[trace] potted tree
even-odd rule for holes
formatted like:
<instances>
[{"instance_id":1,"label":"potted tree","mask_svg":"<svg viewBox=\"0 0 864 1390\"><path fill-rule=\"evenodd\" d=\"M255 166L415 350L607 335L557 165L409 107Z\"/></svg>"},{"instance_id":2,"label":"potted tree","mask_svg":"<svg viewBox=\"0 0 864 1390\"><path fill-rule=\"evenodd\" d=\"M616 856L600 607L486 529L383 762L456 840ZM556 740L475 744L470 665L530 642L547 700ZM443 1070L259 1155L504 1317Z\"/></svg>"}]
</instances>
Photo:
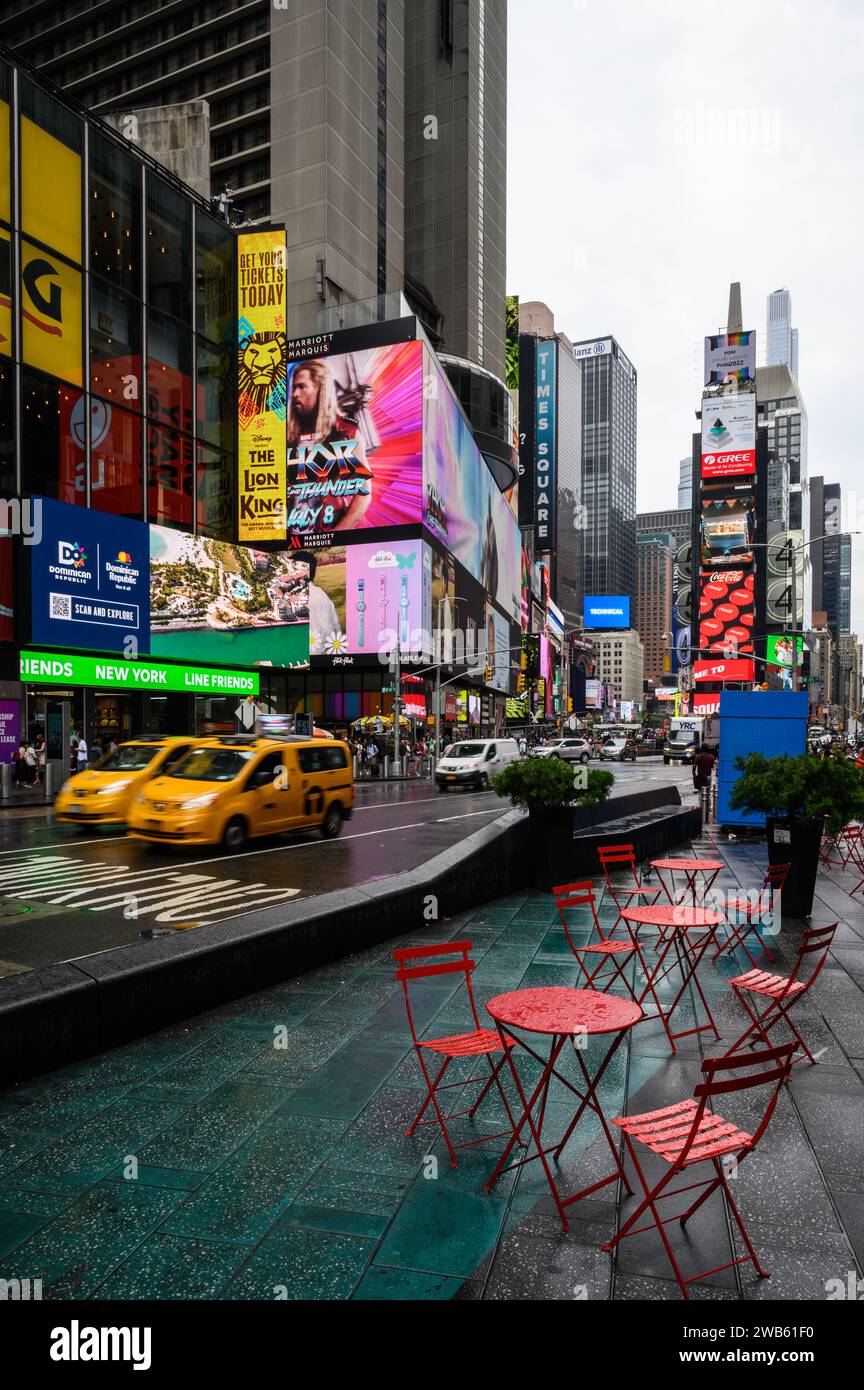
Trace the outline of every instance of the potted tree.
<instances>
[{"instance_id":1,"label":"potted tree","mask_svg":"<svg viewBox=\"0 0 864 1390\"><path fill-rule=\"evenodd\" d=\"M736 758L735 766L740 774L730 793L729 808L764 815L770 864L788 863L792 865L782 893L783 912L788 916L805 917L811 913L819 860L822 832L836 833L847 823L864 817L864 779L854 765L846 761L820 761L807 754L769 758L759 753L751 753L745 758Z\"/></svg>"},{"instance_id":2,"label":"potted tree","mask_svg":"<svg viewBox=\"0 0 864 1390\"><path fill-rule=\"evenodd\" d=\"M614 781L613 774L600 769L574 768L555 758L529 758L510 763L503 771L492 778L492 786L499 796L508 797L514 807L528 811L531 843L532 861L536 867L538 885L548 887L566 881L571 870L576 812L578 808L600 804L607 799Z\"/></svg>"}]
</instances>

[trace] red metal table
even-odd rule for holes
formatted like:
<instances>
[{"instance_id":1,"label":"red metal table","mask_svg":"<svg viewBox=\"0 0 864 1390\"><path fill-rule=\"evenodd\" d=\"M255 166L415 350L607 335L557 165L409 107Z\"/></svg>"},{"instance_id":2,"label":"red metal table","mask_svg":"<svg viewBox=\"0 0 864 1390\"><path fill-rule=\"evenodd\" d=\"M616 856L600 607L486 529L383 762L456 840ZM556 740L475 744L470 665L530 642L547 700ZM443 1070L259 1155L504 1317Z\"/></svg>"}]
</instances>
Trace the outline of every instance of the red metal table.
<instances>
[{"instance_id":1,"label":"red metal table","mask_svg":"<svg viewBox=\"0 0 864 1390\"><path fill-rule=\"evenodd\" d=\"M674 1054L676 1039L711 1029L719 1039L719 1034L698 977L698 967L707 950L713 944L718 924L723 920L721 914L713 910L670 903L623 909L622 913L646 978L645 988L637 998L640 1004L651 994ZM671 1030L670 1021L692 979L709 1021L676 1033ZM681 985L671 1004L662 1006L655 988L677 967L681 970ZM644 953L646 948L639 939L639 930L643 925L658 928L659 935L652 948L658 956L653 969L649 969ZM663 969L668 956L674 951L674 959ZM690 938L698 932L703 933L698 942Z\"/></svg>"},{"instance_id":2,"label":"red metal table","mask_svg":"<svg viewBox=\"0 0 864 1390\"><path fill-rule=\"evenodd\" d=\"M703 877L701 889L703 903L718 874L724 867L723 861L707 859L680 857L671 857L651 861L651 866L655 869L662 888L670 903L683 903L689 892L694 908L697 904L697 876L701 873ZM686 884L679 898L675 897L675 872L683 872L686 876ZM666 882L663 876L663 870L669 873L671 888Z\"/></svg>"},{"instance_id":3,"label":"red metal table","mask_svg":"<svg viewBox=\"0 0 864 1390\"><path fill-rule=\"evenodd\" d=\"M630 1000L594 991L559 987L537 987L495 996L486 1006L500 1034L523 1112L485 1189L489 1191L503 1172L540 1158L566 1233L569 1228L565 1207L620 1177L631 1192L620 1162L616 1140L607 1123L595 1091L613 1055L632 1026L644 1017L642 1008ZM615 1163L615 1172L569 1196L560 1196L547 1156L551 1153L557 1161L586 1108L598 1116ZM580 1104L562 1139L544 1147L542 1132L550 1083L553 1076L577 1097ZM542 1075L527 1099L512 1055L517 1049L508 1045L510 1039L542 1065ZM593 1078L589 1074L583 1054L588 1036L610 1035L612 1042ZM555 1067L568 1041L572 1044L585 1089L581 1090ZM527 1122L537 1151L508 1165L507 1160ZM548 1036L551 1040L548 1056L544 1056L520 1034ZM533 1112L539 1101L539 1112L536 1117Z\"/></svg>"}]
</instances>

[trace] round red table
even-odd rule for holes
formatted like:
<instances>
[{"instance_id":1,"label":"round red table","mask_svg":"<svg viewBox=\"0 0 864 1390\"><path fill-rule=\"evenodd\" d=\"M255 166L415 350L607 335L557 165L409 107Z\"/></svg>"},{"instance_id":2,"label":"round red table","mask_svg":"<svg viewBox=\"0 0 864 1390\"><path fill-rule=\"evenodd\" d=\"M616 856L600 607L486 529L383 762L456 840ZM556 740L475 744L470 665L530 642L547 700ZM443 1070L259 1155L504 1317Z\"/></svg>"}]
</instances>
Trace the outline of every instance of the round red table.
<instances>
[{"instance_id":1,"label":"round red table","mask_svg":"<svg viewBox=\"0 0 864 1390\"><path fill-rule=\"evenodd\" d=\"M659 881L669 902L683 902L689 892L695 907L697 890L696 884L697 876L701 873L703 877L701 890L703 900L710 890L718 874L724 867L723 861L699 858L671 857L651 861L652 868L657 870ZM676 900L674 895L676 871L686 874L686 884L680 897ZM663 875L664 870L670 874L671 889L667 885Z\"/></svg>"},{"instance_id":2,"label":"round red table","mask_svg":"<svg viewBox=\"0 0 864 1390\"><path fill-rule=\"evenodd\" d=\"M539 987L497 995L485 1007L497 1026L523 1111L485 1189L489 1191L503 1172L540 1159L566 1233L569 1228L565 1207L620 1177L631 1192L618 1155L616 1140L611 1133L597 1097L597 1087L611 1059L631 1027L645 1016L641 1007L630 1000L592 990L557 987ZM586 1108L598 1116L615 1162L615 1172L568 1197L560 1196L547 1156L550 1152L557 1161ZM578 1098L579 1106L563 1137L554 1144L543 1146L542 1131L549 1088L553 1076ZM514 1042L542 1065L542 1073L530 1097L525 1096L508 1040ZM581 1091L555 1067L566 1042L570 1041L586 1088ZM592 1079L583 1055L589 1036L607 1035L611 1043ZM537 1152L508 1165L507 1161L527 1122ZM543 1056L522 1034L551 1038L548 1056ZM532 1113L539 1102L538 1115Z\"/></svg>"},{"instance_id":3,"label":"round red table","mask_svg":"<svg viewBox=\"0 0 864 1390\"><path fill-rule=\"evenodd\" d=\"M650 992L673 1051L676 1039L710 1029L720 1038L698 977L698 965L713 942L723 915L711 909L669 903L624 909L622 914L646 979L646 985L638 999L640 1004ZM707 1015L708 1022L689 1029L673 1033L669 1022L692 980ZM664 1007L657 996L656 986L672 972L677 964L681 972L681 985L671 1004ZM659 935L652 948L658 955L653 969L648 968L638 930L643 926L657 927ZM670 951L674 951L674 960L663 968ZM703 933L699 939L695 939L697 932Z\"/></svg>"}]
</instances>

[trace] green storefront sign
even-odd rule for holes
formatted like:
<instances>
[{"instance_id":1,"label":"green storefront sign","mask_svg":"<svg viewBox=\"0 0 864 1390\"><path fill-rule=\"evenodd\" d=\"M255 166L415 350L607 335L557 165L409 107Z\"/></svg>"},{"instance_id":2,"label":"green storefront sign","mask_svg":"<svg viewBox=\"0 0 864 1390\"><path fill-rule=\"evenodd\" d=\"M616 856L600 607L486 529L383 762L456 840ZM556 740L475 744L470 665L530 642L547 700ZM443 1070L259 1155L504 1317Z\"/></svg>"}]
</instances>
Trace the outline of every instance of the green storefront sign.
<instances>
[{"instance_id":1,"label":"green storefront sign","mask_svg":"<svg viewBox=\"0 0 864 1390\"><path fill-rule=\"evenodd\" d=\"M127 661L111 657L76 656L22 651L20 658L20 675L23 682L53 685L74 685L116 689L176 692L212 695L257 695L259 691L259 676L257 672L237 671L154 662L145 660Z\"/></svg>"}]
</instances>

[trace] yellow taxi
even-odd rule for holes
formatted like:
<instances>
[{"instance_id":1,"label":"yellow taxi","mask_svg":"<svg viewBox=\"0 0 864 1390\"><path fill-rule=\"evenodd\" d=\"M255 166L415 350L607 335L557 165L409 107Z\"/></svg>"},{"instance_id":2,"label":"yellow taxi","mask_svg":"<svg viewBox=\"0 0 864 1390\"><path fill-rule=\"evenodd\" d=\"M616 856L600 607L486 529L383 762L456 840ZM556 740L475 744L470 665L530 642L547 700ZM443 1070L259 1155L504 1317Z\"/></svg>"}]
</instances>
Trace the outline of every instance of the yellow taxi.
<instances>
[{"instance_id":1,"label":"yellow taxi","mask_svg":"<svg viewBox=\"0 0 864 1390\"><path fill-rule=\"evenodd\" d=\"M337 836L353 812L354 797L351 754L345 742L296 736L276 739L244 734L211 739L192 748L185 759L135 792L127 826L131 837L157 843L171 842L186 845L221 845L233 851L243 846L248 838L318 828L325 839Z\"/></svg>"},{"instance_id":2,"label":"yellow taxi","mask_svg":"<svg viewBox=\"0 0 864 1390\"><path fill-rule=\"evenodd\" d=\"M101 825L125 822L131 801L138 789L149 779L172 768L200 741L191 736L143 736L123 744L104 756L91 768L71 776L57 794L54 804L54 816L57 821L76 824Z\"/></svg>"}]
</instances>

